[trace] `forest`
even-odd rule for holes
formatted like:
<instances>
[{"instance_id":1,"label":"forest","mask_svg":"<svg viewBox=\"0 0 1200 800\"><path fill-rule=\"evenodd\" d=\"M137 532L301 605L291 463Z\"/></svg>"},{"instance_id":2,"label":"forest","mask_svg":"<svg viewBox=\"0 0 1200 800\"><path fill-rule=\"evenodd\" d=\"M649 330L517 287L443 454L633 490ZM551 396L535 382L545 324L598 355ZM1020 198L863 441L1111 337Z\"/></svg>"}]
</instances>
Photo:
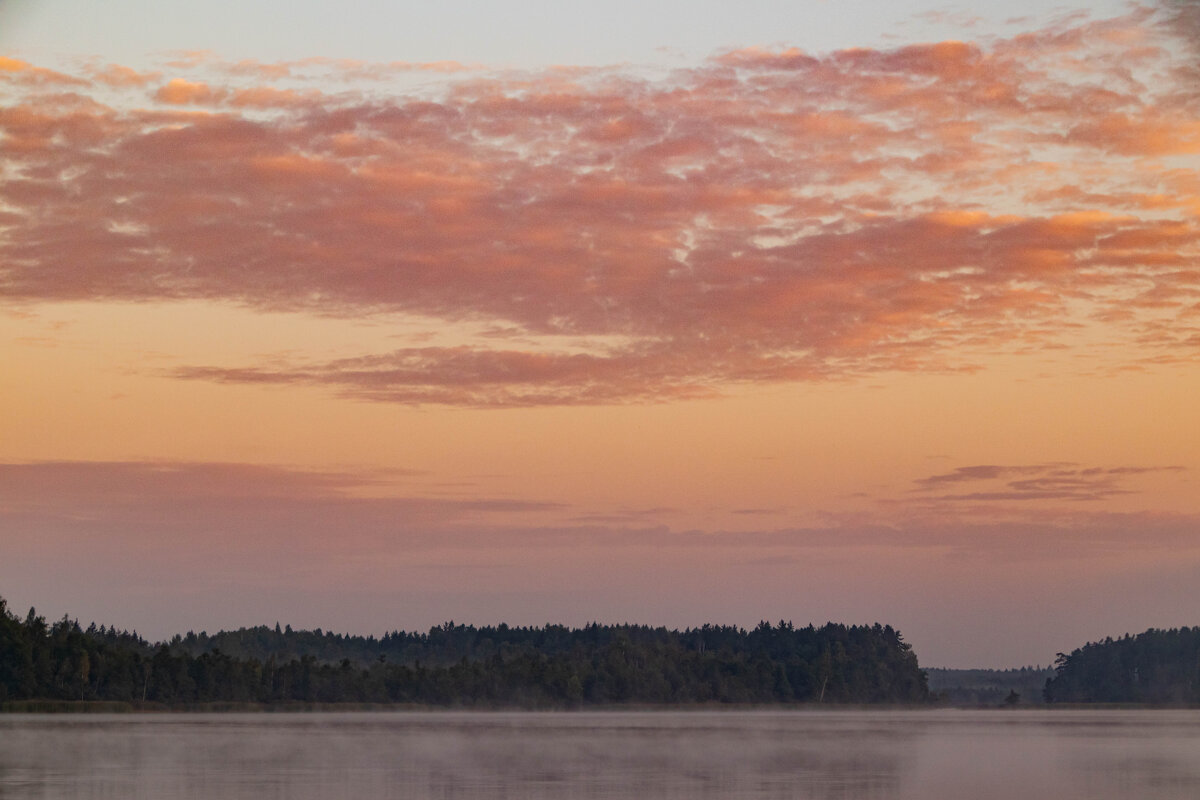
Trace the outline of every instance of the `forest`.
<instances>
[{"instance_id":1,"label":"forest","mask_svg":"<svg viewBox=\"0 0 1200 800\"><path fill-rule=\"evenodd\" d=\"M341 703L474 708L573 708L586 706L728 704L915 704L929 701L927 681L910 646L892 626L827 624L821 627L763 623L752 629L709 625L680 631L634 625L479 627L447 623L424 633L393 632L378 638L261 627L209 635L188 633L154 645L136 634L93 624L85 628L67 617L50 624L33 609L21 620L0 598L0 703L11 708L23 701L114 701L138 707L186 708L207 705L308 705Z\"/></svg>"},{"instance_id":2,"label":"forest","mask_svg":"<svg viewBox=\"0 0 1200 800\"><path fill-rule=\"evenodd\" d=\"M1052 668L1028 667L1001 670L989 669L955 669L929 668L925 670L930 691L939 704L964 707L985 707L1041 705L1043 701L1043 691L1046 680L1055 674Z\"/></svg>"},{"instance_id":3,"label":"forest","mask_svg":"<svg viewBox=\"0 0 1200 800\"><path fill-rule=\"evenodd\" d=\"M1055 675L1046 682L1044 693L1046 703L1121 703L1175 705L1200 703L1200 627L1169 629L1151 629L1137 635L1089 643L1069 654L1059 653L1055 665Z\"/></svg>"}]
</instances>

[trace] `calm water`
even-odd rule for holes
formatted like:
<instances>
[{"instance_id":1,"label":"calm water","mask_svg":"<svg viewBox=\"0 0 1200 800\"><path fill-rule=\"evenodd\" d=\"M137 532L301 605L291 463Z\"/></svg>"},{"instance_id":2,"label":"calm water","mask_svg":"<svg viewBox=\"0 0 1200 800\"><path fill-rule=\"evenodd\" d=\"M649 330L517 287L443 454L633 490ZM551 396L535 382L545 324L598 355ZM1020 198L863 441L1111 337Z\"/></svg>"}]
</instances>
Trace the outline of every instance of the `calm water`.
<instances>
[{"instance_id":1,"label":"calm water","mask_svg":"<svg viewBox=\"0 0 1200 800\"><path fill-rule=\"evenodd\" d=\"M110 798L128 800L412 798L589 798L807 798L937 800L1120 800L1200 797L1200 711L937 711L598 713L393 713L58 716L0 715L0 799L49 798Z\"/></svg>"}]
</instances>

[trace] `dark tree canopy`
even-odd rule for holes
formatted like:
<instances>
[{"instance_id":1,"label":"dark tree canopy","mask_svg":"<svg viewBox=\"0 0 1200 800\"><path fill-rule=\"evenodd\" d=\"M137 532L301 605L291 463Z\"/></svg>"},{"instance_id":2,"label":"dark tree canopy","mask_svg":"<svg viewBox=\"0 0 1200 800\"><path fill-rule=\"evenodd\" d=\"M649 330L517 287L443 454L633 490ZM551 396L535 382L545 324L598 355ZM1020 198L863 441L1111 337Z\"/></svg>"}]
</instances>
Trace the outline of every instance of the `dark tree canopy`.
<instances>
[{"instance_id":1,"label":"dark tree canopy","mask_svg":"<svg viewBox=\"0 0 1200 800\"><path fill-rule=\"evenodd\" d=\"M589 705L731 703L920 703L929 699L926 679L910 647L890 625L850 626L830 623L819 628L763 623L751 630L711 625L680 631L633 625L590 625L576 629L553 625L541 627L477 627L447 623L424 633L393 632L378 638L264 626L210 635L192 633L153 645L135 634L93 625L85 629L66 617L50 626L32 610L24 621L11 614L0 599L0 700L101 700L181 706L203 703L357 703L479 707L563 708Z\"/></svg>"},{"instance_id":2,"label":"dark tree canopy","mask_svg":"<svg viewBox=\"0 0 1200 800\"><path fill-rule=\"evenodd\" d=\"M1100 642L1089 643L1069 654L1058 654L1055 676L1047 681L1044 691L1046 702L1093 703L1200 704L1200 627L1183 628L1169 630L1151 629L1134 637L1128 634L1119 639L1107 638Z\"/></svg>"}]
</instances>

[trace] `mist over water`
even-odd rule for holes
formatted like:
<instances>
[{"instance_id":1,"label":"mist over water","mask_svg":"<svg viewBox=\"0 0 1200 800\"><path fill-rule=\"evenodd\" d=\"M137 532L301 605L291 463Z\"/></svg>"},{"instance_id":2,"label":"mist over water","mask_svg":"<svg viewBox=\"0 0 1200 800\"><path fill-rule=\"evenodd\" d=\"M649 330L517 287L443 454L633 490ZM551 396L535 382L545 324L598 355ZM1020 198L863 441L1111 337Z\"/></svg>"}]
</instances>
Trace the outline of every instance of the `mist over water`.
<instances>
[{"instance_id":1,"label":"mist over water","mask_svg":"<svg viewBox=\"0 0 1200 800\"><path fill-rule=\"evenodd\" d=\"M208 714L0 716L0 800L35 798L120 798L131 800L407 798L557 798L745 798L1046 800L1200 798L1200 711L954 711L463 713Z\"/></svg>"}]
</instances>

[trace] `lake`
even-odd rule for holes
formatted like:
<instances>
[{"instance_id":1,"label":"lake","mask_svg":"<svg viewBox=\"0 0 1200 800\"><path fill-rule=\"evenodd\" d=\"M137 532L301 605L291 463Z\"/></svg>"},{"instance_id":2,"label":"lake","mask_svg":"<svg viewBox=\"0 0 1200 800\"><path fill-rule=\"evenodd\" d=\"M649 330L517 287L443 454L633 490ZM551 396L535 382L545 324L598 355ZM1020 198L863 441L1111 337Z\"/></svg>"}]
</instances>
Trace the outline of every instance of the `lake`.
<instances>
[{"instance_id":1,"label":"lake","mask_svg":"<svg viewBox=\"0 0 1200 800\"><path fill-rule=\"evenodd\" d=\"M141 800L404 798L408 800L498 798L681 798L819 798L891 800L1114 800L1200 797L1200 710L805 711L506 713L429 712L229 714L0 715L0 800L59 798Z\"/></svg>"}]
</instances>

